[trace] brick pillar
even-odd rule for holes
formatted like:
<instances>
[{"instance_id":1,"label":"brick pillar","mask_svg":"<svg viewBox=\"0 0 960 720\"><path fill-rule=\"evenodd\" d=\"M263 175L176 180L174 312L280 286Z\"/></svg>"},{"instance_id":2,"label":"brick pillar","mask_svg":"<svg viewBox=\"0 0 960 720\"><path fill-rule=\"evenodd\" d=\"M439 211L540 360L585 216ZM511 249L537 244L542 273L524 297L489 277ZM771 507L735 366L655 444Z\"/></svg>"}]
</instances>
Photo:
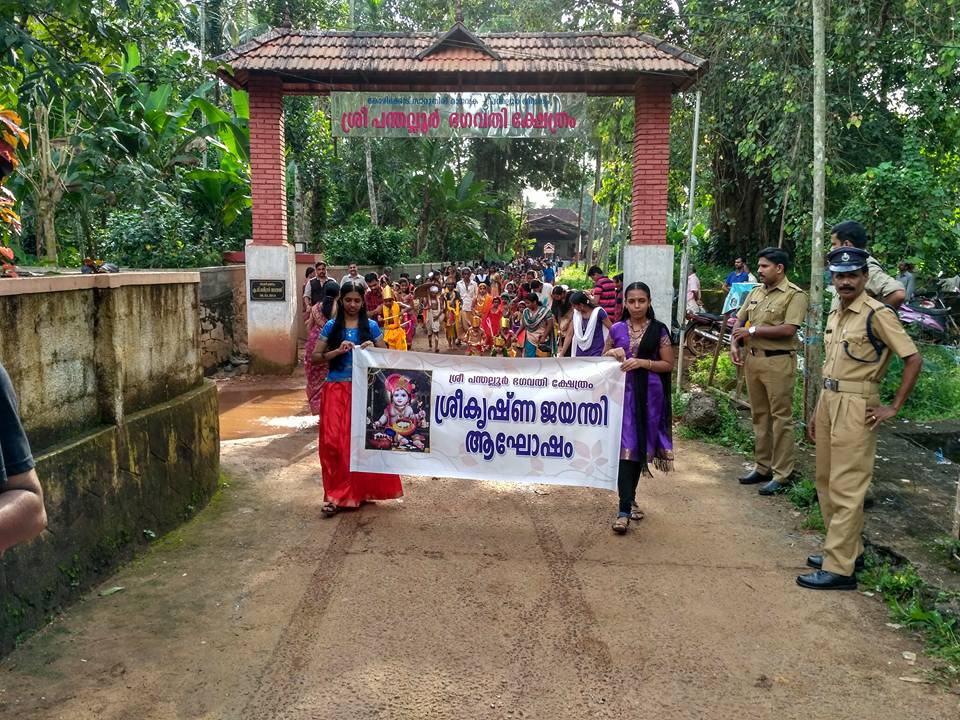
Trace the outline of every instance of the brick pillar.
<instances>
[{"instance_id":1,"label":"brick pillar","mask_svg":"<svg viewBox=\"0 0 960 720\"><path fill-rule=\"evenodd\" d=\"M666 244L667 193L669 160L669 139L672 89L669 83L656 79L637 85L635 96L635 131L634 138L630 243L624 249L624 284L641 281L647 284L651 291L653 307L659 319L669 324L673 309L673 246Z\"/></svg>"},{"instance_id":2,"label":"brick pillar","mask_svg":"<svg viewBox=\"0 0 960 720\"><path fill-rule=\"evenodd\" d=\"M287 222L284 153L284 120L281 81L278 76L253 74L248 83L250 117L249 122L252 172L253 240L255 244L279 245L287 242Z\"/></svg>"},{"instance_id":3,"label":"brick pillar","mask_svg":"<svg viewBox=\"0 0 960 720\"><path fill-rule=\"evenodd\" d=\"M296 366L300 295L296 267L294 247L287 242L287 226L284 148L284 124L281 81L276 75L252 75L248 83L250 110L250 137L252 173L253 237L244 248L247 289L247 325L248 347L254 373L287 374ZM261 288L267 283L275 290L282 285L281 296L264 297L253 293L253 284Z\"/></svg>"},{"instance_id":4,"label":"brick pillar","mask_svg":"<svg viewBox=\"0 0 960 720\"><path fill-rule=\"evenodd\" d=\"M633 157L631 243L646 245L666 243L667 190L668 182L670 118L671 112L671 86L667 83L656 81L638 85L635 96L635 127Z\"/></svg>"}]
</instances>

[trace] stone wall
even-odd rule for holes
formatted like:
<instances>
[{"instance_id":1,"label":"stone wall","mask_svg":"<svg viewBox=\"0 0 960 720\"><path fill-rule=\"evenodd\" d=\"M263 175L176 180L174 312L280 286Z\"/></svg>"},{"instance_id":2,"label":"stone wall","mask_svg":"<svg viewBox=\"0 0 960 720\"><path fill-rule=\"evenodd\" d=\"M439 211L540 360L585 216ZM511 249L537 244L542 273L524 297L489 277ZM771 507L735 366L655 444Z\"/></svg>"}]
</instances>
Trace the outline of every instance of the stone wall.
<instances>
[{"instance_id":1,"label":"stone wall","mask_svg":"<svg viewBox=\"0 0 960 720\"><path fill-rule=\"evenodd\" d=\"M218 406L215 386L202 378L199 342L199 273L130 273L113 275L49 277L0 280L0 357L19 395L21 414L37 463L48 512L48 531L32 542L10 549L0 561L0 653L9 649L21 633L38 625L132 554L138 545L175 527L204 504L216 489L219 472Z\"/></svg>"},{"instance_id":2,"label":"stone wall","mask_svg":"<svg viewBox=\"0 0 960 720\"><path fill-rule=\"evenodd\" d=\"M247 351L247 334L245 268L241 266L227 266L200 269L199 306L201 365L205 374L209 374L228 361L231 355L245 355Z\"/></svg>"}]
</instances>

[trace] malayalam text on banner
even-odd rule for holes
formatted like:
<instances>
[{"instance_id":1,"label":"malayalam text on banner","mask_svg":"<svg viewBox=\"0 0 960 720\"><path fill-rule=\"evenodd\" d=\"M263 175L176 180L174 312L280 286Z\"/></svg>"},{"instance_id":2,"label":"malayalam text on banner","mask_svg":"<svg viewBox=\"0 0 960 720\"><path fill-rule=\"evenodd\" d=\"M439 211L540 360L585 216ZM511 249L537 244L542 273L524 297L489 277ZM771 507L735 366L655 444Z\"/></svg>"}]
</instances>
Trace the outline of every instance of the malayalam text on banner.
<instances>
[{"instance_id":1,"label":"malayalam text on banner","mask_svg":"<svg viewBox=\"0 0 960 720\"><path fill-rule=\"evenodd\" d=\"M333 136L340 137L508 137L554 139L585 136L587 129L587 95L572 93L513 93L499 92L419 93L378 93L334 92L331 96L331 116Z\"/></svg>"},{"instance_id":2,"label":"malayalam text on banner","mask_svg":"<svg viewBox=\"0 0 960 720\"><path fill-rule=\"evenodd\" d=\"M617 362L609 358L541 358L535 359L475 358L374 349L354 349L350 470L373 472L596 487L616 489L625 378Z\"/></svg>"}]
</instances>

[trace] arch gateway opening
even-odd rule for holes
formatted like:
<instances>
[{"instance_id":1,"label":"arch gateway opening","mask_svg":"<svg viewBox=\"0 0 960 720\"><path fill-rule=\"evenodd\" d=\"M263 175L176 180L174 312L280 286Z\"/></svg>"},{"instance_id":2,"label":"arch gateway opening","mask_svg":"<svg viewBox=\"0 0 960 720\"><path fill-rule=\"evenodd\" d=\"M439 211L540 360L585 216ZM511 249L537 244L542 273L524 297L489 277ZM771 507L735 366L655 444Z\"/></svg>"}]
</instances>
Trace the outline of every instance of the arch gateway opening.
<instances>
[{"instance_id":1,"label":"arch gateway opening","mask_svg":"<svg viewBox=\"0 0 960 720\"><path fill-rule=\"evenodd\" d=\"M624 282L641 279L651 287L657 314L669 318L673 289L673 247L666 244L667 189L671 96L689 88L708 70L706 60L644 33L504 33L474 34L459 21L446 33L414 33L309 31L278 27L220 56L219 77L233 87L249 91L253 216L253 236L244 248L248 288L261 281L280 282L287 291L268 302L247 297L248 345L255 372L289 373L296 364L298 315L294 247L288 244L283 129L283 96L288 95L331 95L333 132L348 137L416 137L439 133L457 133L493 137L563 137L585 130L577 112L577 99L589 96L621 96L634 98L634 120L630 241L624 251Z\"/></svg>"}]
</instances>

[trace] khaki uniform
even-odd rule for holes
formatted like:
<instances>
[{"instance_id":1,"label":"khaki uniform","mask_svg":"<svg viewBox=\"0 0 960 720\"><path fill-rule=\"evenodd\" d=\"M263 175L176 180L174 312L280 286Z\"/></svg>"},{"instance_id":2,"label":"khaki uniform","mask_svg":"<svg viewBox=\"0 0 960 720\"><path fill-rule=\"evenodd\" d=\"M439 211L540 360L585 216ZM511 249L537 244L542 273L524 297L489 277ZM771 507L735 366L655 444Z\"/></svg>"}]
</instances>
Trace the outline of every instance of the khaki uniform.
<instances>
[{"instance_id":1,"label":"khaki uniform","mask_svg":"<svg viewBox=\"0 0 960 720\"><path fill-rule=\"evenodd\" d=\"M905 291L905 286L900 282L886 273L877 259L870 255L867 261L867 268L869 272L868 280L865 289L870 296L881 301L890 294L897 291ZM837 310L840 306L840 300L834 289L830 310Z\"/></svg>"},{"instance_id":2,"label":"khaki uniform","mask_svg":"<svg viewBox=\"0 0 960 720\"><path fill-rule=\"evenodd\" d=\"M746 381L750 401L755 440L755 460L757 472L767 475L772 474L775 480L785 484L793 472L795 463L795 443L792 405L798 338L774 339L754 337L748 339L743 349ZM778 285L769 289L762 284L750 291L738 313L741 325L752 326L803 325L808 307L808 298L802 289L784 277Z\"/></svg>"},{"instance_id":3,"label":"khaki uniform","mask_svg":"<svg viewBox=\"0 0 960 720\"><path fill-rule=\"evenodd\" d=\"M917 353L917 348L904 331L895 312L863 292L848 308L831 311L824 336L825 360L822 372L824 383L816 409L816 483L819 501L827 533L824 548L823 570L849 576L853 574L855 559L862 553L863 501L873 474L877 435L866 423L866 408L880 405L879 388L893 354L904 357ZM867 336L868 315L874 337L885 345L879 356Z\"/></svg>"}]
</instances>

